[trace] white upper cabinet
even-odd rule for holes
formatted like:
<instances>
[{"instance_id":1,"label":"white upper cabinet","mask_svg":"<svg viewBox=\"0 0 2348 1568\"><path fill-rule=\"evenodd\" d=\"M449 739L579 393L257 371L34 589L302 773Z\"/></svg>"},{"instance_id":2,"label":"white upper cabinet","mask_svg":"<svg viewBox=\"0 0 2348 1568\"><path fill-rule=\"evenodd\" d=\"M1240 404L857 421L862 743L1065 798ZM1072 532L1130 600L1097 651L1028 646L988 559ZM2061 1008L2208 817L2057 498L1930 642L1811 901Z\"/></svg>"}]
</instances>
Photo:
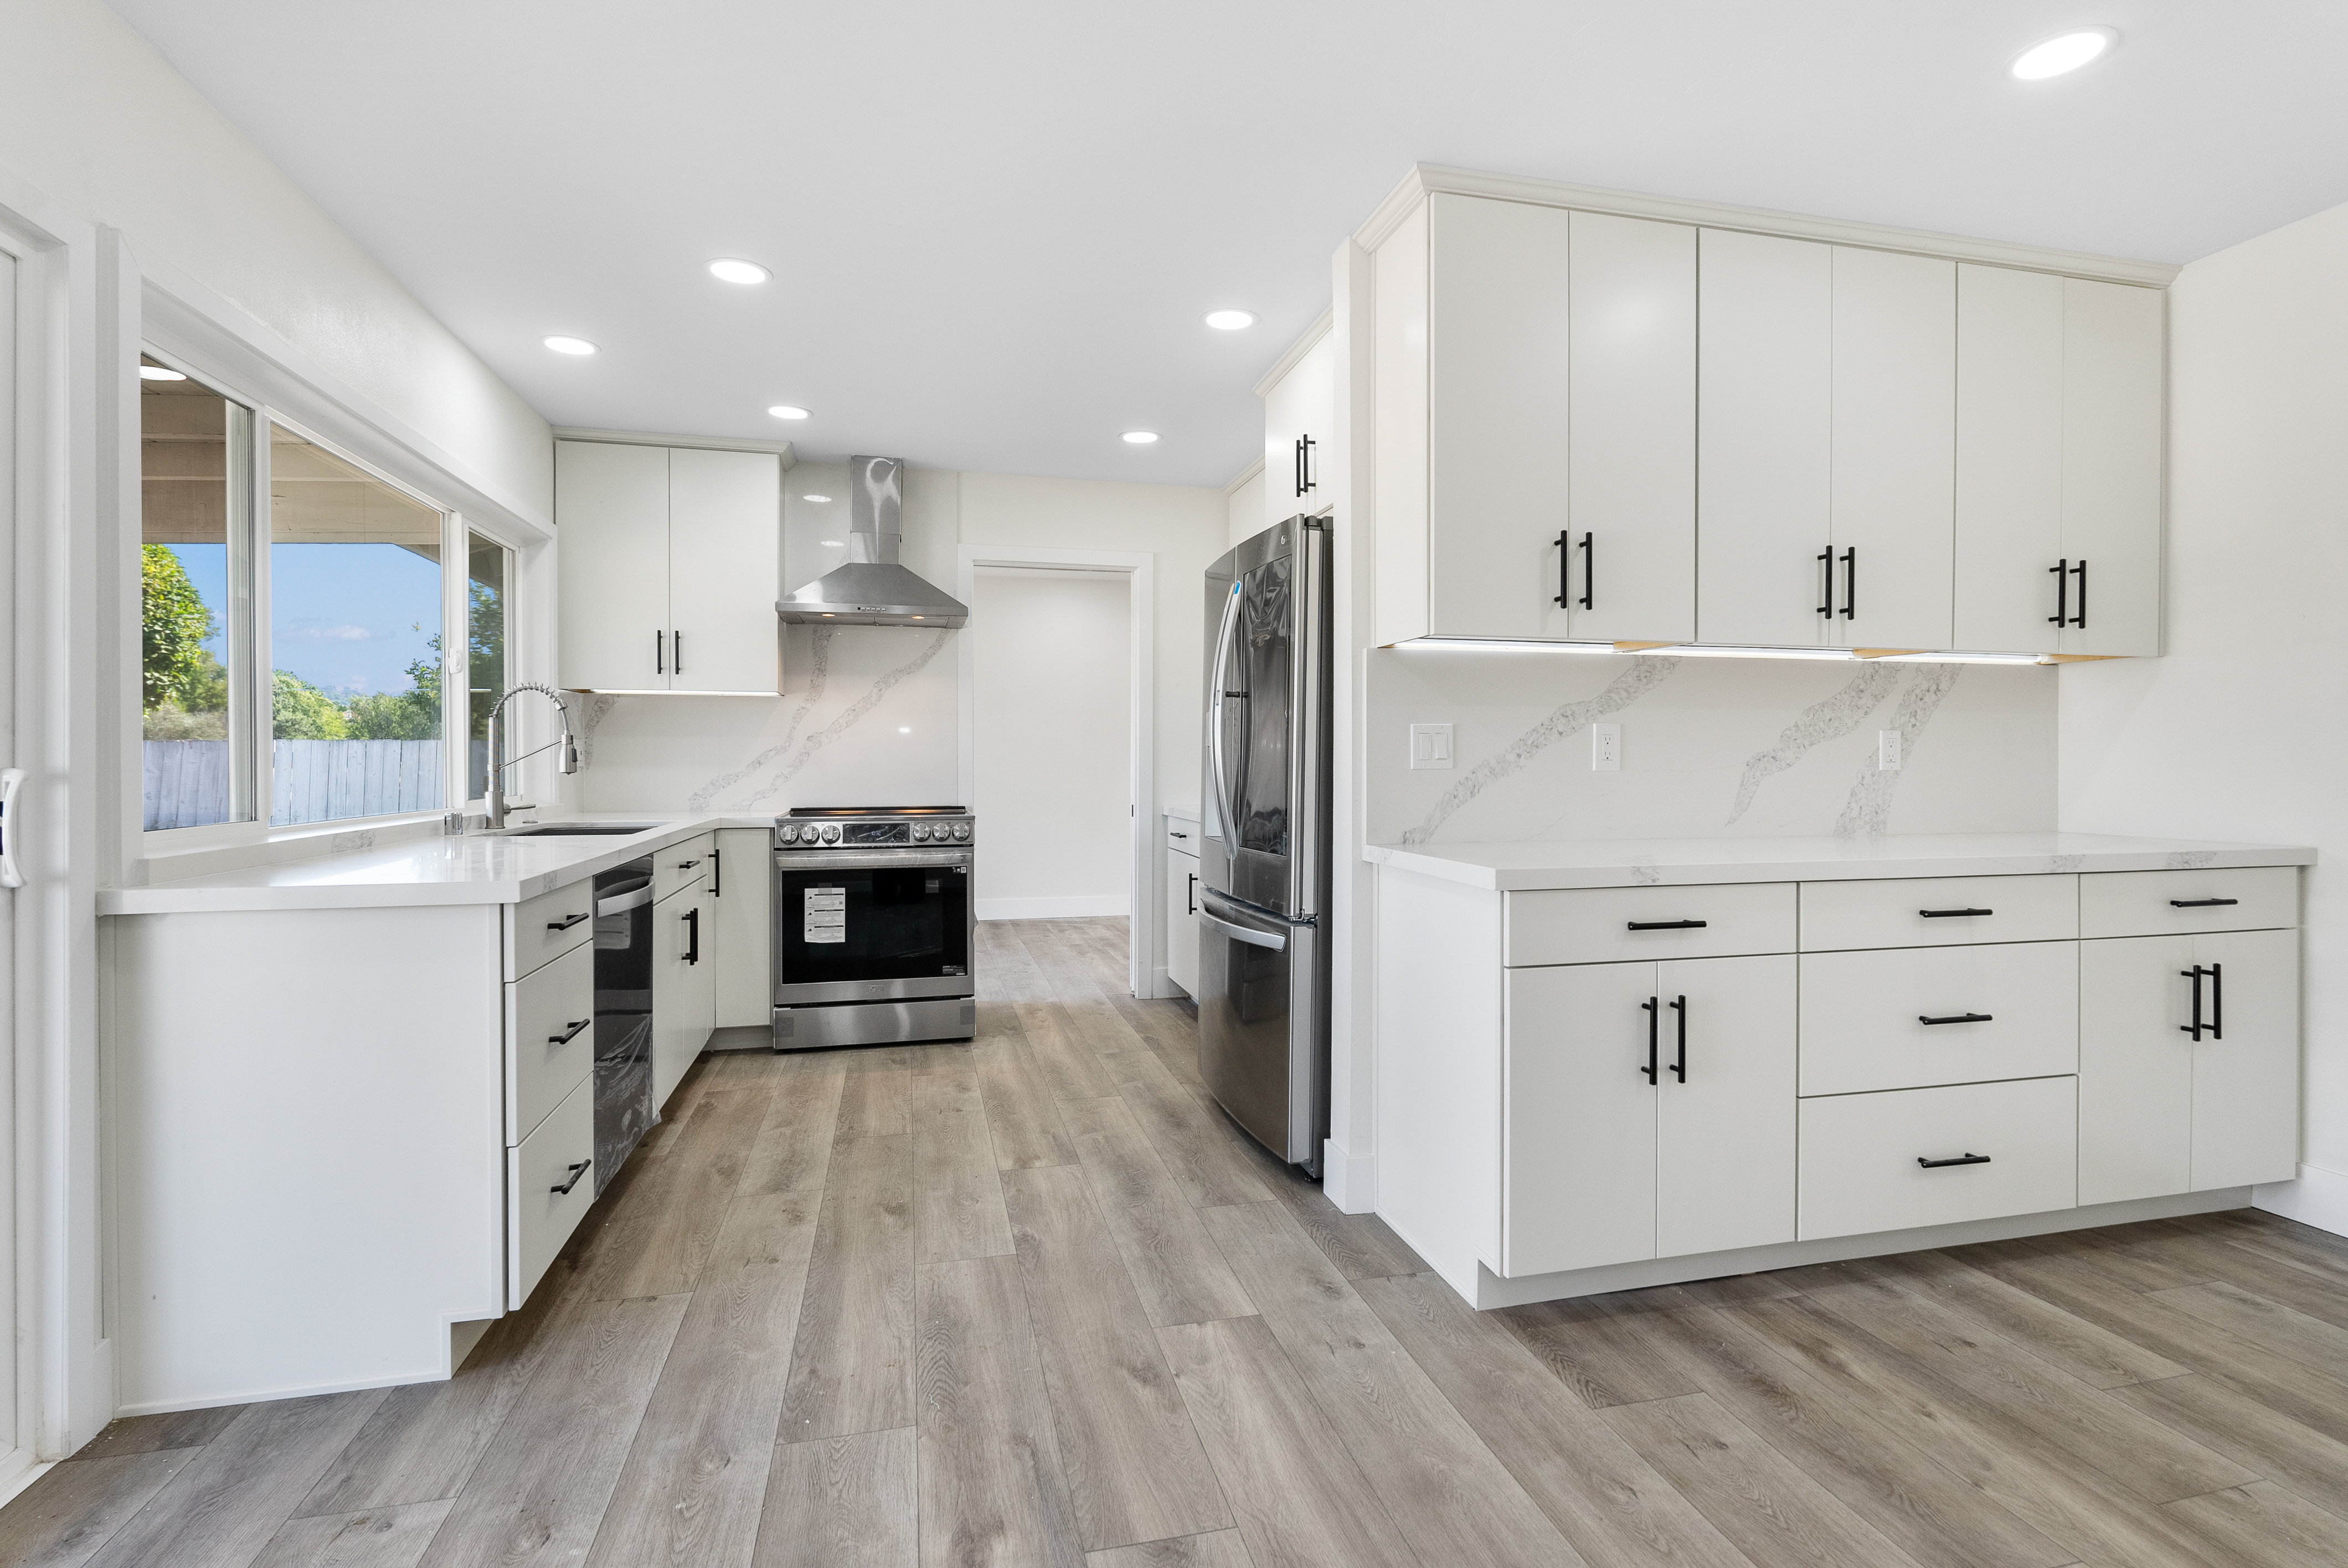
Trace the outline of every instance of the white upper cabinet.
<instances>
[{"instance_id":1,"label":"white upper cabinet","mask_svg":"<svg viewBox=\"0 0 2348 1568\"><path fill-rule=\"evenodd\" d=\"M1878 248L1437 191L1395 222L1373 252L1371 435L1378 642L1432 637L2098 655L2157 652L2165 313L2160 289ZM1290 417L1270 418L1267 487L1274 517L1296 510Z\"/></svg>"},{"instance_id":2,"label":"white upper cabinet","mask_svg":"<svg viewBox=\"0 0 2348 1568\"><path fill-rule=\"evenodd\" d=\"M1335 413L1334 334L1324 333L1264 395L1265 431L1263 490L1265 528L1297 515L1321 513L1330 506L1331 488L1323 469L1330 460Z\"/></svg>"},{"instance_id":3,"label":"white upper cabinet","mask_svg":"<svg viewBox=\"0 0 2348 1568\"><path fill-rule=\"evenodd\" d=\"M557 518L561 590L561 682L569 688L607 691L768 693L779 688L780 465L771 454L564 441L557 444Z\"/></svg>"}]
</instances>

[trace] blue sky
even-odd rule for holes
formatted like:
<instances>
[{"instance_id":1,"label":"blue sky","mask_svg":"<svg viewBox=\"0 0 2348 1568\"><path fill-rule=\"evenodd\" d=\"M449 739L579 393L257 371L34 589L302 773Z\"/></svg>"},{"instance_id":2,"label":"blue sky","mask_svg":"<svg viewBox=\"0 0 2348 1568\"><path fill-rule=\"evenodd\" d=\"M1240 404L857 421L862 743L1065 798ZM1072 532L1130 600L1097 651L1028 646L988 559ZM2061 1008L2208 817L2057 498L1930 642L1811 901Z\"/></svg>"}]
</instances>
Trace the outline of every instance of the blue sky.
<instances>
[{"instance_id":1,"label":"blue sky","mask_svg":"<svg viewBox=\"0 0 2348 1568\"><path fill-rule=\"evenodd\" d=\"M278 544L271 547L273 664L335 694L407 690L407 665L430 652L428 641L441 628L439 565L390 544ZM227 579L225 545L171 545L198 591L222 627L226 624ZM223 640L217 637L207 645L216 657L226 658Z\"/></svg>"}]
</instances>

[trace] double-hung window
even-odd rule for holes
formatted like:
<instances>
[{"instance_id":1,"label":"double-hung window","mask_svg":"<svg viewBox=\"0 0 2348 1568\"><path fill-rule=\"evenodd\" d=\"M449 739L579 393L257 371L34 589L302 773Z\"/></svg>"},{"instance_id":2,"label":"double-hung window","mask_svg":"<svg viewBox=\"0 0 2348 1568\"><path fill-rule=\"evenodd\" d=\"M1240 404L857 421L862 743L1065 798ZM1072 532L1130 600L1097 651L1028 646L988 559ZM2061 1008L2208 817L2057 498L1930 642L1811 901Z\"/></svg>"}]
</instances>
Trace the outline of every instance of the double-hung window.
<instances>
[{"instance_id":1,"label":"double-hung window","mask_svg":"<svg viewBox=\"0 0 2348 1568\"><path fill-rule=\"evenodd\" d=\"M265 828L437 812L482 794L486 708L503 686L510 552L425 497L384 477L279 416L152 354L142 356L141 742L143 825L150 832L242 824Z\"/></svg>"}]
</instances>

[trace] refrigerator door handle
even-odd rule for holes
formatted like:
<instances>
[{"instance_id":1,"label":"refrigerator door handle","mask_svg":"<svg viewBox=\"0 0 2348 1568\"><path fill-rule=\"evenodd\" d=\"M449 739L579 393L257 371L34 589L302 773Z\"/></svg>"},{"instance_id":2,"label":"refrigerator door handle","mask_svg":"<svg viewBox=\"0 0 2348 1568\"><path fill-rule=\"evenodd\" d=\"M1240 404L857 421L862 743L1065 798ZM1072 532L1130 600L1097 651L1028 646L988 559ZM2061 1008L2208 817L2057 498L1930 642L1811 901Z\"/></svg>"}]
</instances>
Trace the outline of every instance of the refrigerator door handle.
<instances>
[{"instance_id":1,"label":"refrigerator door handle","mask_svg":"<svg viewBox=\"0 0 2348 1568\"><path fill-rule=\"evenodd\" d=\"M1231 639L1239 608L1240 584L1236 579L1226 603L1213 661L1209 703L1209 743L1210 764L1228 853L1236 856L1239 841L1235 810L1228 780L1224 746L1226 683Z\"/></svg>"},{"instance_id":2,"label":"refrigerator door handle","mask_svg":"<svg viewBox=\"0 0 2348 1568\"><path fill-rule=\"evenodd\" d=\"M1287 945L1286 935L1261 930L1237 924L1215 914L1210 909L1200 908L1198 917L1236 940L1276 951L1285 950Z\"/></svg>"}]
</instances>

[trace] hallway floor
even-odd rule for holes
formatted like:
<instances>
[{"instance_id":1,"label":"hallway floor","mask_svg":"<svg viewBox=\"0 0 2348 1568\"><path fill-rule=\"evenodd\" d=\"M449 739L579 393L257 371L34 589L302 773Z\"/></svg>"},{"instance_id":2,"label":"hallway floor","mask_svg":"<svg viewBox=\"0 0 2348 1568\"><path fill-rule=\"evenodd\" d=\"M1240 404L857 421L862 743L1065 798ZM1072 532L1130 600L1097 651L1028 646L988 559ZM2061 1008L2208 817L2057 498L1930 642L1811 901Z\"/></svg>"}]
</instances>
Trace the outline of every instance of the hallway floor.
<instances>
[{"instance_id":1,"label":"hallway floor","mask_svg":"<svg viewBox=\"0 0 2348 1568\"><path fill-rule=\"evenodd\" d=\"M1307 1180L1261 1154L1202 1095L1187 1005L1126 997L1122 919L984 924L976 1044L704 1059L523 1311L501 1320L453 1381L120 1420L0 1513L0 1564L295 1568L905 1568L954 1564L1236 1568L1591 1564L1598 1568L2305 1568L2348 1562L2348 1241L2252 1211L1721 1280L1480 1315L1469 1310L1376 1218L1339 1214Z\"/></svg>"}]
</instances>

